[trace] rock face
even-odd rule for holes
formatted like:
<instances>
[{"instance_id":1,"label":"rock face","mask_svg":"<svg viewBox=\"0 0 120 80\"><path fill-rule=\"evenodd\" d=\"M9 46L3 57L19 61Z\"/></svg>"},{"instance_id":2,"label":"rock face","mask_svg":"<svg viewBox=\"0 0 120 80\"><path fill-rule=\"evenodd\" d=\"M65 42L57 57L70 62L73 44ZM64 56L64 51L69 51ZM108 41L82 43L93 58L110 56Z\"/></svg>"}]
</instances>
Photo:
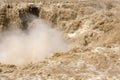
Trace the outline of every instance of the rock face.
<instances>
[{"instance_id":1,"label":"rock face","mask_svg":"<svg viewBox=\"0 0 120 80\"><path fill-rule=\"evenodd\" d=\"M14 3L10 5L6 4L0 7L0 27L1 31L8 29L15 28L10 26L15 25L21 25L17 27L20 28L24 30L28 29L27 23L32 21L35 17L41 18L53 24L53 28L56 28L62 30L66 39L72 43L74 43L73 48L70 50L66 52L60 52L56 53L51 57L35 64L29 64L25 66L21 67L15 66L9 67L7 67L12 65L6 65L0 64L0 78L4 80L5 76L13 80L34 80L32 79L41 80L120 80L120 68L119 70L120 64L120 16L120 1L118 0L74 0L66 0L66 2L63 0L54 0L50 1L44 1L37 3L27 4L29 3L22 3L18 4ZM32 19L28 16L33 16L33 18ZM5 70L7 69L8 71Z\"/></svg>"}]
</instances>

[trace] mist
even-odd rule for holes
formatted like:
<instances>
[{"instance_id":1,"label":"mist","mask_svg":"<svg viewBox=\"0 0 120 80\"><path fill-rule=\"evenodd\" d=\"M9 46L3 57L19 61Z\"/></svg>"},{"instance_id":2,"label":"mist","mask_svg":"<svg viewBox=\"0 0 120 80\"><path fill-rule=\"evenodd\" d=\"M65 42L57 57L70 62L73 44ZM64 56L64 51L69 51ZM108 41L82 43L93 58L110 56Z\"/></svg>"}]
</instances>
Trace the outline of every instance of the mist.
<instances>
[{"instance_id":1,"label":"mist","mask_svg":"<svg viewBox=\"0 0 120 80\"><path fill-rule=\"evenodd\" d=\"M40 19L35 19L30 23L29 24L29 28L26 32L19 29L15 29L13 30L7 31L1 34L0 38L0 63L7 64L22 65L30 63L33 63L44 59L51 56L57 51L64 51L68 49L69 47L68 43L63 39L62 34L61 32L55 29L51 28L51 25Z\"/></svg>"}]
</instances>

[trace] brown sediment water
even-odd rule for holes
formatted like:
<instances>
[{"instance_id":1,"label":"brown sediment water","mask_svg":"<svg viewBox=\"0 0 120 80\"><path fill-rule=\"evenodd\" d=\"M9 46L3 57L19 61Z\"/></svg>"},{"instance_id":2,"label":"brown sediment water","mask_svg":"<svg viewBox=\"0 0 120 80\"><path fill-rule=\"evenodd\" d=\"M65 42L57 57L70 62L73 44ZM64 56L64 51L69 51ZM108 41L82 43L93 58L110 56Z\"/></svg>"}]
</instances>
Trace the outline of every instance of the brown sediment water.
<instances>
[{"instance_id":1,"label":"brown sediment water","mask_svg":"<svg viewBox=\"0 0 120 80\"><path fill-rule=\"evenodd\" d=\"M53 0L37 1L32 3L28 1L24 2L20 2L20 4L16 4L16 2L11 3L0 1L1 4L0 9L0 54L0 79L5 80L45 80L119 80L120 78L120 34L120 1L118 0L65 0L67 1L61 0Z\"/></svg>"}]
</instances>

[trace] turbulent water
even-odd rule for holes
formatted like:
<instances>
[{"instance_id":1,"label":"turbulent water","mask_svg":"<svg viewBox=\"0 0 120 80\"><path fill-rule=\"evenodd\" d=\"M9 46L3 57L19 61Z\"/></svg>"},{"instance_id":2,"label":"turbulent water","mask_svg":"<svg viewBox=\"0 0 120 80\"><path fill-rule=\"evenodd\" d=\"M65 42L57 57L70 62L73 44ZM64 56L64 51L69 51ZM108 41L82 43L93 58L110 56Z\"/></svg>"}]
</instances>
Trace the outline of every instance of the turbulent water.
<instances>
[{"instance_id":1,"label":"turbulent water","mask_svg":"<svg viewBox=\"0 0 120 80\"><path fill-rule=\"evenodd\" d=\"M0 44L0 59L1 63L7 64L22 65L39 61L50 56L52 56L55 51L64 51L68 49L69 45L62 37L62 34L58 31L54 29L51 28L50 25L49 25L42 20L38 19L36 19L28 25L30 26L29 30L25 32L20 30L21 29L16 29L4 32L1 37L2 37Z\"/></svg>"},{"instance_id":2,"label":"turbulent water","mask_svg":"<svg viewBox=\"0 0 120 80\"><path fill-rule=\"evenodd\" d=\"M59 0L53 0L49 1L45 0L40 2L36 1L33 3L20 2L20 4L16 4L17 1L13 3L6 2L0 6L0 28L1 32L0 37L0 80L120 80L120 35L120 1L118 0L65 0L67 1ZM4 3L2 0L0 3Z\"/></svg>"}]
</instances>

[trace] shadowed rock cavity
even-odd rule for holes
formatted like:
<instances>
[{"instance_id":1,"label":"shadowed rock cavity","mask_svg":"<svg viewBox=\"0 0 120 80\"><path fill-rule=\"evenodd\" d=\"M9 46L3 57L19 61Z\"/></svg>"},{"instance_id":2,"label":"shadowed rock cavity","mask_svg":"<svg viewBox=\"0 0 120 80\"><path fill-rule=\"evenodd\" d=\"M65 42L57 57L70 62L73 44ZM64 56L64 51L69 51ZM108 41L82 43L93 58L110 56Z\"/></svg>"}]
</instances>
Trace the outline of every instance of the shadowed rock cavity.
<instances>
[{"instance_id":1,"label":"shadowed rock cavity","mask_svg":"<svg viewBox=\"0 0 120 80\"><path fill-rule=\"evenodd\" d=\"M40 12L39 8L34 5L28 5L28 7L24 9L24 8L19 10L19 16L21 20L21 25L22 23L21 29L26 30L28 29L28 23L29 23L35 19L35 18L39 17L39 12Z\"/></svg>"}]
</instances>

